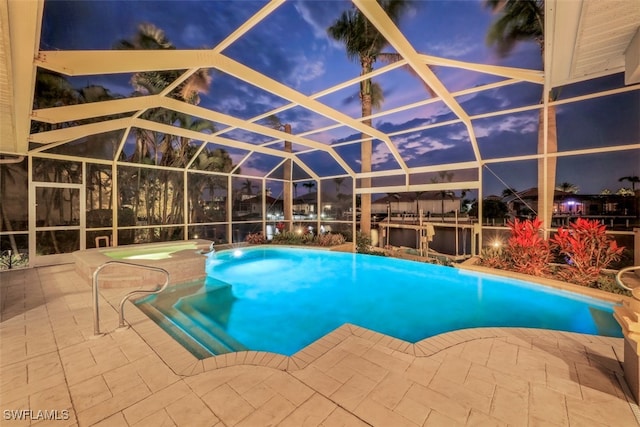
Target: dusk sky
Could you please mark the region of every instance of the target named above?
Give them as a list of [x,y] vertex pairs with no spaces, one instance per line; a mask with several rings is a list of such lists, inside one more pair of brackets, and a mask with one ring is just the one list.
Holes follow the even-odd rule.
[[[109,50],[120,40],[133,38],[140,23],[151,23],[165,31],[167,38],[179,49],[211,49],[263,6],[264,2],[242,1],[69,1],[47,0],[45,4],[41,50]],[[347,59],[343,46],[330,38],[326,30],[352,3],[344,1],[292,1],[284,4],[239,40],[223,51],[225,55],[306,95],[311,95],[360,75],[360,65]],[[399,22],[399,27],[418,52],[462,61],[541,70],[540,48],[534,43],[520,43],[507,58],[501,58],[484,42],[487,29],[494,17],[481,1],[470,0],[416,1]],[[640,92],[635,91],[557,107],[559,151],[637,143],[640,139]],[[556,183],[569,182],[578,185],[581,194],[597,194],[606,188],[613,191],[630,184],[617,182],[620,177],[640,174],[640,150],[630,150],[622,152],[559,158]],[[455,124],[391,136],[408,166],[436,165],[475,160],[464,124]],[[538,111],[530,111],[474,120],[473,124],[482,157],[488,159],[537,153]],[[209,93],[202,95],[200,105],[238,118],[250,119],[289,102],[216,70],[210,70],[213,81]],[[543,87],[529,82],[456,97],[469,116],[506,109],[538,104]],[[382,112],[430,98],[420,80],[401,67],[374,79],[385,91]],[[457,117],[441,101],[374,119],[373,126],[389,134],[424,125],[452,120]],[[536,160],[511,163],[492,163],[483,171],[484,195],[500,194],[505,187],[493,174],[520,191],[536,185]],[[504,80],[500,77],[448,67],[434,67],[433,71],[451,92]],[[291,124],[294,135],[334,124],[332,120],[297,106],[278,114],[282,122]],[[132,93],[131,74],[68,78],[77,89],[92,84],[106,86],[112,93],[126,96]],[[352,86],[317,99],[354,118],[360,117],[358,86]],[[562,89],[560,99],[623,86],[623,76],[616,75]],[[336,129],[307,135],[310,139],[329,145],[360,138],[360,131],[343,126]],[[301,157],[319,176],[330,176],[343,173],[342,168],[329,157],[313,153]],[[374,170],[396,169],[397,164],[384,143],[374,142]],[[273,167],[274,159],[254,155],[242,168],[242,174],[261,176]],[[338,146],[336,150],[354,170],[360,171],[358,144]],[[257,144],[269,142],[264,136],[237,130],[220,136]],[[236,161],[242,157],[240,150],[228,149]],[[466,179],[460,170],[455,180]]]

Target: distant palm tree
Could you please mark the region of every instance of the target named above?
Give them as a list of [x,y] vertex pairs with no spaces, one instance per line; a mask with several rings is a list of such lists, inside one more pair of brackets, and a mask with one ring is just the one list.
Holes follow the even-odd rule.
[[626,177],[621,177],[619,180],[619,182],[628,181],[631,183],[632,187],[632,190],[635,194],[635,185],[636,183],[640,183],[640,177],[636,176],[624,176]]
[[[210,174],[203,174],[194,172],[188,174],[188,196],[190,204],[192,208],[190,222],[201,222],[205,215],[203,208],[199,202],[203,197],[204,190],[208,188],[209,206],[213,206],[215,198],[215,192],[217,188],[221,188],[226,189],[227,178],[222,176]],[[212,171],[230,173],[235,167],[232,159],[229,154],[225,149],[219,148],[212,150],[205,148],[196,158],[193,163],[194,170],[203,171]]]
[[576,185],[568,182],[563,182],[555,187],[556,190],[574,194],[578,192],[580,188]]
[[[454,201],[455,193],[450,190],[440,190],[438,193],[441,199],[441,214],[443,222],[445,214],[444,209],[444,202],[445,198],[449,198]],[[451,182],[454,176],[453,172],[439,171],[439,178],[432,178],[430,182],[435,183]]]
[[[328,32],[331,37],[345,44],[347,56],[350,60],[358,61],[361,66],[361,76],[373,71],[374,64],[378,59],[392,62],[400,59],[398,54],[382,52],[388,45],[387,41],[373,24],[355,7],[346,11],[328,28]],[[368,77],[360,82],[361,117],[367,117],[371,115],[373,105],[381,103],[382,93]],[[402,0],[380,0],[379,2],[382,8],[392,21],[397,22],[402,13],[407,9],[409,2]],[[362,234],[369,235],[371,226],[371,194],[361,194],[361,217],[360,226]],[[361,145],[361,173],[371,172],[372,148],[372,142],[367,135],[363,133]],[[362,178],[362,187],[370,186],[371,178]],[[365,119],[362,123],[372,127],[372,119]]]
[[420,210],[419,203],[420,197],[426,192],[424,191],[417,191],[413,194],[415,194],[416,208],[416,213],[417,217],[420,217]]
[[[291,226],[293,211],[293,206],[291,194],[292,194],[292,173],[293,163],[291,159],[284,160],[283,171],[284,178],[283,189],[283,208],[284,220]],[[266,117],[267,126],[284,132],[290,134],[293,132],[290,124],[284,123],[275,115],[271,115]],[[284,151],[288,153],[292,153],[292,142],[288,140],[284,140]]]
[[618,195],[628,197],[628,196],[632,196],[635,194],[634,191],[631,190],[627,188],[621,188],[615,193]]
[[253,195],[253,188],[257,187],[253,184],[253,182],[248,178],[242,183],[241,190],[241,191],[250,196]]
[[518,192],[515,188],[511,187],[509,188],[505,188],[502,192],[501,194],[503,198],[506,197],[510,196],[517,193]]
[[[499,13],[499,18],[490,26],[486,39],[489,45],[496,45],[501,56],[505,56],[513,50],[517,42],[532,40],[539,45],[544,68],[544,0],[485,0],[485,4],[493,11]],[[538,160],[538,206],[543,207],[545,194],[548,200],[553,199],[553,191],[550,187],[555,180],[557,157],[550,156],[546,159],[549,179],[546,192],[544,186],[544,159]],[[557,153],[556,109],[554,105],[548,105],[547,112],[547,142],[546,153]],[[544,140],[544,109],[541,108],[539,113],[538,154],[545,153]],[[547,210],[542,215],[545,228],[550,225],[553,203],[547,203]],[[548,97],[552,102],[557,94],[552,90],[547,94],[543,94],[542,102]]]
[[310,193],[311,191],[315,186],[316,185],[315,182],[311,181],[305,183],[303,183],[303,188],[304,186],[307,190],[307,193]]

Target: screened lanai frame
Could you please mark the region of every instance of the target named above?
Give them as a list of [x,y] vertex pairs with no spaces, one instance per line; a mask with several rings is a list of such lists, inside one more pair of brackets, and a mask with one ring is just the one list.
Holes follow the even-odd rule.
[[[584,95],[552,102],[546,99],[543,103],[470,116],[457,101],[459,97],[522,82],[540,85],[542,94],[553,88],[550,75],[540,71],[462,62],[418,53],[407,39],[375,2],[356,0],[355,4],[381,32],[404,59],[393,64],[380,67],[368,75],[360,76],[311,95],[305,95],[224,55],[223,51],[285,3],[278,0],[270,2],[211,50],[141,51],[40,51],[33,65],[69,76],[135,72],[160,69],[189,69],[182,76],[160,94],[85,104],[40,109],[31,112],[32,120],[54,124],[138,111],[131,116],[29,135],[29,172],[35,158],[70,160],[111,166],[113,179],[117,180],[119,166],[134,166],[127,162],[93,159],[48,153],[53,148],[96,133],[125,130],[117,152],[122,152],[129,131],[136,127],[203,141],[200,151],[209,143],[279,157],[283,160],[262,178],[240,174],[227,174],[227,217],[225,221],[204,225],[224,225],[228,240],[232,242],[233,228],[231,200],[232,180],[237,177],[261,180],[262,199],[261,219],[255,222],[264,232],[267,226],[266,187],[271,174],[287,160],[291,160],[309,176],[298,181],[317,181],[318,192],[332,179],[351,178],[351,209],[355,204],[357,195],[368,194],[469,189],[478,191],[478,199],[482,200],[483,169],[485,165],[541,159],[546,171],[549,159],[572,156],[640,149],[639,143],[549,153],[546,149],[547,122],[544,122],[545,150],[541,153],[495,158],[482,158],[472,121],[527,111],[546,111],[551,106],[638,90],[638,85],[626,86],[600,93]],[[389,134],[361,124],[364,118],[348,116],[319,102],[323,96],[357,84],[362,80],[390,72],[407,65],[437,93],[438,97],[372,114],[372,120],[420,106],[442,101],[456,115],[455,119]],[[287,100],[288,104],[247,120],[241,119],[166,97],[169,93],[199,68],[215,68]],[[393,136],[460,123],[466,128],[474,160],[464,162],[409,167],[392,140]],[[311,139],[312,134],[344,126],[350,128],[386,145],[399,168],[359,173],[336,152],[335,148],[361,143],[361,138],[330,145]],[[288,134],[256,123],[269,116],[298,106],[311,110],[334,121],[333,125],[296,134]],[[165,108],[228,126],[213,134],[197,133],[140,118],[142,112],[150,108]],[[481,86],[450,92],[428,66],[455,67],[497,75],[506,79]],[[300,158],[302,154],[326,152],[345,172],[321,177]],[[414,175],[468,169],[477,169],[477,180],[415,183],[410,179]],[[185,169],[154,165],[134,165],[152,170],[165,170],[183,174],[184,214],[188,213],[188,173],[221,175],[215,172],[192,172],[189,167],[196,157],[196,152]],[[239,129],[268,136],[271,141],[258,145],[225,138],[225,133]],[[36,247],[35,214],[35,193],[29,191],[29,250],[34,256]],[[363,180],[398,176],[404,185],[362,186]],[[289,153],[271,147],[288,140],[302,149]],[[182,222],[158,227],[182,227],[184,239],[189,237],[189,228],[195,225],[185,218]],[[113,243],[118,244],[118,210],[112,205]],[[540,212],[551,212],[552,198],[542,197]],[[86,227],[80,224],[80,247],[86,247]],[[543,172],[542,187],[547,188],[551,178]],[[553,10],[548,8],[545,19],[553,20]],[[550,63],[551,49],[546,49],[545,63]],[[33,175],[29,173],[29,189],[34,186]],[[352,220],[347,222],[354,234],[356,224]],[[314,224],[318,229],[322,221],[319,215]],[[142,229],[148,226],[136,225],[129,229]]]

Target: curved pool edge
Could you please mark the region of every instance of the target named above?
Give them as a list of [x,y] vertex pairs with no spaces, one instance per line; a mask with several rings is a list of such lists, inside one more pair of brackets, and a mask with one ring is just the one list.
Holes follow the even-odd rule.
[[473,257],[461,263],[454,264],[454,268],[490,275],[509,278],[562,290],[613,303],[620,304],[624,301],[629,300],[629,297],[620,294],[616,294],[598,289],[590,288],[558,280],[528,275],[526,274],[486,267],[478,265],[479,257]]
[[622,338],[545,329],[513,327],[488,327],[461,329],[440,334],[412,343],[353,324],[346,323],[328,333],[291,356],[270,352],[251,350],[221,354],[202,359],[197,358],[129,300],[127,307],[127,319],[132,328],[155,352],[175,374],[187,377],[222,368],[236,366],[261,366],[289,372],[300,371],[320,359],[326,354],[338,347],[344,347],[344,350],[367,358],[366,353],[372,351],[370,360],[375,363],[375,358],[383,358],[387,355],[395,355],[401,357],[428,357],[464,343],[485,339],[503,339],[509,341],[528,342],[532,346],[539,341],[541,349],[549,337],[561,337],[571,343],[578,341],[607,346],[623,341]]

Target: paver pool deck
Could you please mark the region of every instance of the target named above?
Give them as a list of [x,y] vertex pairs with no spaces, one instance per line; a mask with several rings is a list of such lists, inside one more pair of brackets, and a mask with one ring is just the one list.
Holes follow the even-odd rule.
[[[231,354],[193,363],[168,343],[165,332],[147,325],[133,305],[127,305],[127,318],[135,327],[122,331],[114,331],[118,321],[113,302],[130,289],[101,290],[101,327],[109,333],[93,339],[91,287],[69,265],[0,272],[0,424],[10,426],[30,425],[129,426],[269,426],[454,426],[458,425],[521,426],[633,426],[639,424],[622,373],[623,339],[535,329],[505,328],[482,328],[457,331],[410,344],[351,325],[343,326],[292,358],[257,351]],[[38,419],[12,420],[16,411],[26,412],[36,419],[39,411],[68,411],[68,419],[55,421]]]

